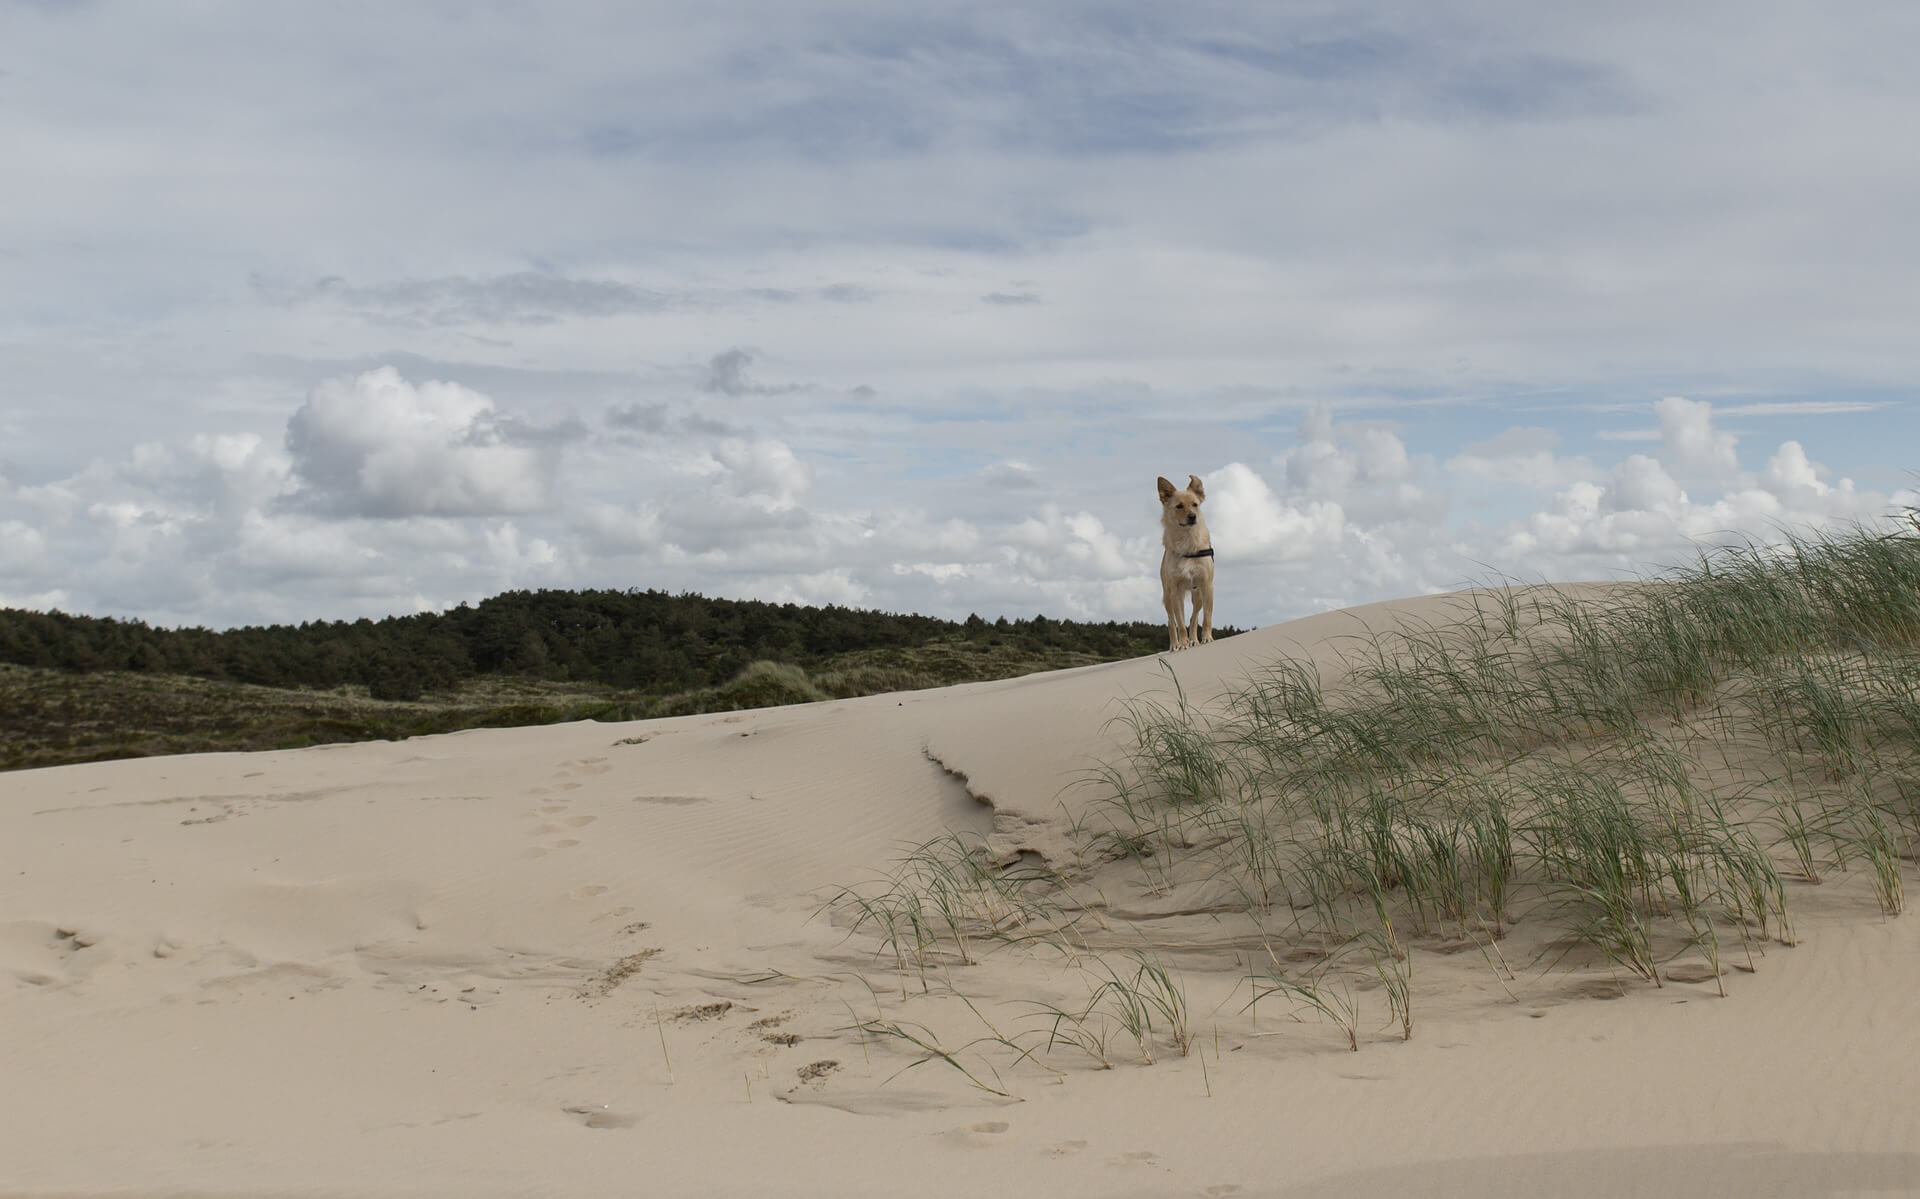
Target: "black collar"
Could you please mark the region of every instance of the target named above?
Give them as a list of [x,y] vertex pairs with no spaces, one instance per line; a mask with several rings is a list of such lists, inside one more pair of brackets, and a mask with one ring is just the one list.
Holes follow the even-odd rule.
[[1191,553],[1181,555],[1187,559],[1214,557],[1214,550],[1211,546],[1205,549]]

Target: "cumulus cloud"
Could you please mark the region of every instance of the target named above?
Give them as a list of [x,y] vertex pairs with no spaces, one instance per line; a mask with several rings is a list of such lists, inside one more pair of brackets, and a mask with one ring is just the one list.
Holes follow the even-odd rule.
[[1346,532],[1346,516],[1339,502],[1328,500],[1309,500],[1299,504],[1283,501],[1260,475],[1242,463],[1232,462],[1212,472],[1207,482],[1208,494],[1205,510],[1217,545],[1230,548],[1234,556],[1259,556],[1278,561],[1302,560],[1338,544]]
[[811,472],[785,443],[771,439],[725,438],[708,452],[722,488],[729,493],[760,503],[770,510],[784,510],[793,508],[811,484]]
[[1360,524],[1400,522],[1437,523],[1445,519],[1448,497],[1420,484],[1419,469],[1397,433],[1380,423],[1337,423],[1329,404],[1321,403],[1303,413],[1293,446],[1279,458],[1283,486],[1288,497],[1336,504]]
[[1053,505],[1044,505],[1036,513],[1022,518],[1006,529],[1005,559],[1033,577],[1085,577],[1111,579],[1141,571],[1148,543],[1145,538],[1123,538],[1110,531],[1099,517],[1087,511],[1066,512]]
[[150,442],[135,446],[129,460],[115,472],[118,479],[157,495],[234,520],[288,490],[293,465],[286,452],[254,433],[218,434],[195,433],[176,443]]
[[245,514],[231,536],[228,567],[235,579],[256,586],[329,579],[357,579],[386,572],[390,565],[385,556],[356,524],[316,520],[303,514],[252,512]]
[[550,506],[558,454],[552,445],[527,445],[484,395],[454,383],[432,381],[415,386],[388,366],[355,377],[329,380],[314,388],[287,424],[286,445],[300,483],[299,499],[332,513],[381,517],[508,514],[540,511]]
[[1797,441],[1790,441],[1781,444],[1767,462],[1760,475],[1760,484],[1786,504],[1795,508],[1840,514],[1854,508],[1854,481],[1845,477],[1830,485],[1826,480],[1831,475],[1827,468],[1810,460],[1803,446]]
[[51,566],[46,539],[39,530],[17,520],[0,521],[0,578],[22,581],[44,578],[50,573]]
[[1654,407],[1660,426],[1663,456],[1678,470],[1718,481],[1729,479],[1738,472],[1737,436],[1714,427],[1711,402],[1676,397],[1662,398]]
[[[1501,534],[1502,564],[1527,564],[1522,573],[1568,578],[1585,574],[1632,571],[1684,562],[1703,547],[1728,541],[1778,536],[1779,530],[1882,518],[1898,498],[1858,492],[1849,477],[1828,483],[1829,470],[1810,460],[1799,441],[1782,442],[1759,472],[1744,471],[1738,459],[1737,437],[1716,427],[1710,403],[1669,396],[1653,406],[1661,427],[1658,455],[1630,454],[1602,480],[1581,479],[1557,491],[1546,508],[1509,524]],[[1674,472],[1720,487],[1697,495],[1681,485]]]
[[1687,495],[1655,459],[1640,454],[1630,455],[1614,472],[1607,498],[1610,507],[1617,511],[1643,511],[1663,513],[1672,516],[1678,515],[1688,503]]
[[483,530],[484,549],[495,567],[506,577],[520,579],[546,574],[559,564],[562,557],[557,546],[544,537],[524,535],[513,522],[504,522]]
[[[62,479],[0,491],[0,596],[61,598],[88,611],[210,623],[405,611],[530,586],[658,586],[732,596],[870,605],[892,610],[1158,620],[1158,510],[1143,485],[1047,445],[1044,461],[1010,456],[1002,424],[948,461],[931,490],[909,477],[852,476],[809,448],[827,439],[807,413],[783,414],[778,432],[702,428],[670,371],[584,434],[551,424],[537,428],[464,385],[410,382],[388,369],[322,383],[297,402],[283,444],[254,433],[204,432],[144,443]],[[1739,529],[1767,536],[1776,525],[1880,516],[1890,502],[1815,460],[1798,440],[1745,464],[1706,404],[1645,405],[1673,434],[1614,460],[1563,452],[1563,434],[1527,425],[1480,438],[1443,463],[1415,451],[1391,422],[1342,420],[1327,406],[1308,408],[1291,438],[1214,461],[1180,450],[1204,477],[1221,574],[1219,624],[1255,625],[1334,606],[1457,586],[1492,574],[1563,579],[1603,577],[1688,559],[1694,547]],[[1465,521],[1449,514],[1452,499],[1474,493]],[[555,493],[555,465],[564,455],[568,489]],[[1194,446],[1229,444],[1210,432]]]

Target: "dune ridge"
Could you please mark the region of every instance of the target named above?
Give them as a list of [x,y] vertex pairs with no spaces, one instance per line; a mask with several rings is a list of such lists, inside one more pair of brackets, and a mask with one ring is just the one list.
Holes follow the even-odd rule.
[[[1435,596],[1324,614],[1182,653],[997,682],[718,716],[466,732],[400,742],[108,763],[25,772],[0,779],[0,1040],[10,1084],[0,1108],[0,1194],[960,1194],[999,1184],[1047,1194],[1835,1194],[1920,1190],[1920,1121],[1908,1099],[1919,1040],[1920,940],[1915,921],[1884,916],[1868,868],[1789,880],[1793,943],[1755,936],[1756,971],[1669,958],[1651,981],[1582,944],[1555,954],[1543,921],[1519,917],[1491,957],[1469,936],[1408,937],[1418,1023],[1403,1041],[1384,989],[1362,991],[1353,1035],[1284,994],[1247,1006],[1249,964],[1299,948],[1246,922],[1241,898],[1184,864],[1158,875],[1102,848],[1100,767],[1126,761],[1140,727],[1123,701],[1167,702],[1170,668],[1186,703],[1207,709],[1276,659],[1309,663],[1338,692],[1358,642],[1457,621],[1474,597]],[[936,941],[914,962],[874,938],[845,897],[897,870],[905,852],[952,835],[998,869],[1062,872],[1081,957],[1021,936],[981,939],[974,954]],[[1161,964],[1179,987],[1185,1043],[1112,1031],[1100,1051],[1041,1045],[1051,1010],[1072,1010],[1127,962]],[[1172,818],[1168,845],[1205,849]]]

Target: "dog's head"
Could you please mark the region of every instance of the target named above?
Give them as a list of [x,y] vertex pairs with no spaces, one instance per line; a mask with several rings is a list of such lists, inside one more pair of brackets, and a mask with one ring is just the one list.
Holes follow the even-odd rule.
[[1205,499],[1204,487],[1198,476],[1190,475],[1187,488],[1177,490],[1172,483],[1164,477],[1157,478],[1158,492],[1163,509],[1163,520],[1171,526],[1193,526],[1200,521],[1200,507]]

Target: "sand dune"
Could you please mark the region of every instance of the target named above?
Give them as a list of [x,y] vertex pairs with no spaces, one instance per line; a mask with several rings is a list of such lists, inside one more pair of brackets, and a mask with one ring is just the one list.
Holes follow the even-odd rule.
[[[957,1194],[1009,1188],[1036,1195],[1876,1194],[1920,1191],[1920,922],[1878,915],[1861,871],[1795,890],[1796,947],[1768,946],[1756,973],[1673,975],[1657,988],[1581,957],[1500,974],[1483,954],[1437,944],[1415,951],[1421,1022],[1404,1043],[1370,1010],[1355,1054],[1329,1023],[1245,1008],[1245,959],[1259,947],[1202,886],[1155,890],[1096,872],[1098,944],[1125,947],[1131,919],[1177,931],[1194,1046],[1100,1068],[1073,1054],[1018,1056],[989,1038],[1031,1036],[1038,1001],[1084,994],[1084,973],[1055,953],[1010,944],[923,981],[827,905],[839,889],[875,877],[908,846],[953,830],[983,837],[995,859],[1096,867],[1075,827],[1086,802],[1070,783],[1124,748],[1115,702],[1169,684],[1161,658],[991,683],[725,716],[461,733],[402,742],[107,763],[0,775],[0,1194]],[[1165,658],[1196,703],[1280,653],[1331,663],[1354,632],[1438,617],[1454,600],[1424,599],[1318,616]],[[860,1033],[869,1019],[925,1032],[1002,1096],[897,1038]]]

